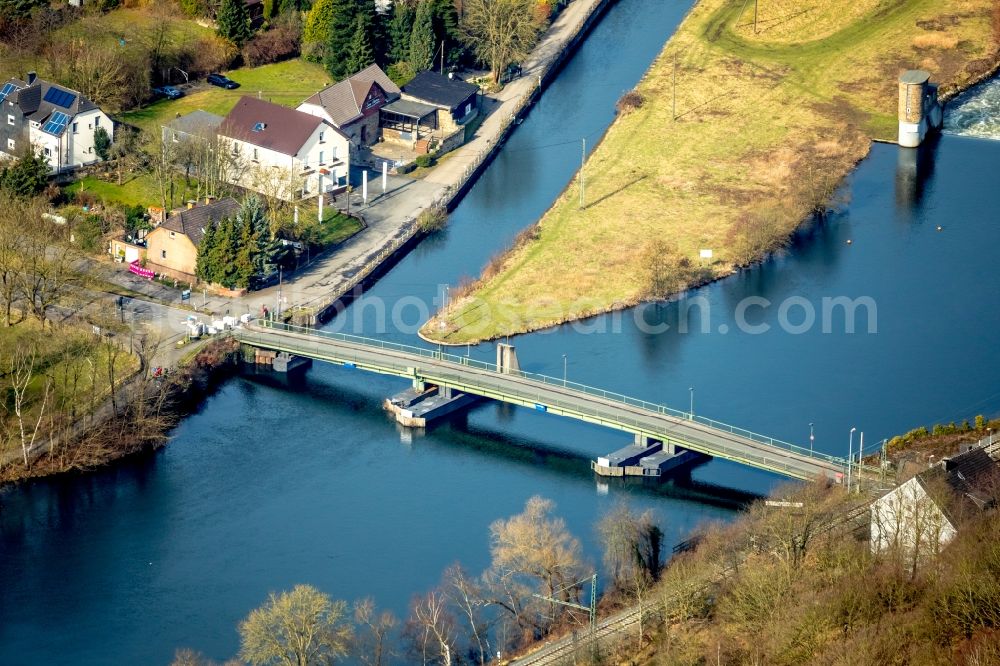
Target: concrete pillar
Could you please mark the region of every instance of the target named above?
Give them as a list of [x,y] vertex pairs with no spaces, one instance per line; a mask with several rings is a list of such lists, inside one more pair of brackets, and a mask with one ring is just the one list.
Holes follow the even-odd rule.
[[923,140],[928,127],[925,117],[925,98],[930,76],[928,72],[920,70],[910,70],[905,72],[899,77],[898,86],[898,142],[901,147],[918,147]]
[[383,161],[382,164],[382,193],[384,194],[387,189],[387,175],[388,167],[387,162]]
[[298,206],[294,206],[293,220],[295,225],[297,225],[299,221],[299,210]]
[[365,168],[362,173],[363,173],[362,190],[362,194],[363,202],[367,205],[368,199],[368,172]]
[[503,343],[497,343],[497,368],[499,373],[508,374],[519,371],[519,364],[517,359],[515,346]]
[[319,173],[318,182],[319,191],[318,204],[318,221],[321,222],[323,221],[323,208],[324,202],[323,179],[323,175]]

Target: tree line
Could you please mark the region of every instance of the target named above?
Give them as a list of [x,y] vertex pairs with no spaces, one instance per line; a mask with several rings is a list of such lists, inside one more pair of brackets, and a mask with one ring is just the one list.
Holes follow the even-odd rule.
[[[394,663],[445,664],[484,664],[493,660],[498,652],[505,656],[560,629],[586,627],[588,614],[558,603],[589,604],[590,577],[594,570],[582,557],[580,544],[555,513],[555,503],[537,495],[527,500],[523,512],[495,521],[489,528],[491,565],[479,575],[471,574],[458,562],[446,569],[438,586],[413,598],[408,617],[401,621],[390,612],[378,610],[370,597],[349,605],[305,584],[271,596],[238,626],[241,642],[238,664],[298,664],[331,663],[349,657],[372,666]],[[603,563],[607,575],[606,594],[634,597],[637,590],[643,595],[661,575],[663,564],[663,533],[652,512],[637,513],[625,504],[618,504],[600,520],[597,531],[603,546]],[[209,662],[191,650],[179,650],[173,666],[198,666]]]

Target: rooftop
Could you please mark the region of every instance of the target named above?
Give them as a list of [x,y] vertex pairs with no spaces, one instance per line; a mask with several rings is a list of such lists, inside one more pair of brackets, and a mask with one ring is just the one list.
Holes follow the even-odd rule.
[[428,103],[454,111],[471,96],[479,91],[479,87],[458,79],[452,79],[430,71],[421,71],[410,82],[403,86],[402,93],[419,101]]
[[400,90],[377,65],[373,64],[357,73],[309,97],[304,103],[323,107],[336,126],[344,126],[362,115],[364,102],[369,95],[373,84],[378,86],[384,93],[386,98],[391,101],[400,95]]
[[189,134],[198,134],[216,132],[224,119],[224,117],[198,109],[182,116],[178,116],[167,124],[166,127],[173,130]]
[[238,212],[240,205],[237,201],[231,198],[224,198],[217,201],[173,212],[160,226],[165,229],[183,234],[189,238],[196,247],[200,244],[205,232],[205,228],[217,221],[231,217]]
[[59,137],[65,130],[71,119],[78,114],[93,110],[98,108],[92,101],[76,91],[36,77],[29,73],[29,82],[12,78],[0,85],[0,102],[9,101],[17,105],[25,118],[42,124],[42,131]]
[[224,136],[242,141],[286,155],[295,157],[309,138],[320,125],[327,125],[322,118],[249,96],[243,96],[222,122],[219,128],[219,133]]
[[423,118],[437,111],[437,107],[409,100],[404,100],[400,99],[382,107],[384,111],[395,113],[410,118],[418,119]]

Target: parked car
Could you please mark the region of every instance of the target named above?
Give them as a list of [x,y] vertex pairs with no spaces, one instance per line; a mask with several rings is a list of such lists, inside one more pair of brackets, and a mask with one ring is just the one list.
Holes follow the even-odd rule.
[[239,87],[239,84],[225,76],[218,73],[212,73],[207,77],[207,81],[209,84],[228,89],[234,89]]
[[181,90],[173,86],[166,86],[153,88],[152,92],[158,97],[164,97],[168,99],[177,99],[183,96],[184,94]]

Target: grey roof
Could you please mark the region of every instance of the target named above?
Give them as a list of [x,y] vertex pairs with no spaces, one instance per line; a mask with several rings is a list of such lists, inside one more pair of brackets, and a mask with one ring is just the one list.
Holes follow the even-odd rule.
[[[62,112],[72,118],[79,114],[99,108],[93,102],[77,91],[38,78],[29,86],[26,82],[11,77],[7,82],[14,84],[20,89],[7,98],[17,105],[25,118],[42,124],[56,111]],[[51,100],[50,92],[67,99],[72,95],[72,102],[64,106],[46,99],[48,96]]]
[[382,107],[383,110],[412,118],[422,118],[433,113],[437,113],[437,107],[409,100],[404,100],[400,99]]
[[321,124],[330,127],[322,118],[249,96],[243,96],[225,118],[219,128],[219,134],[291,156],[296,156],[313,133]]
[[237,201],[231,198],[224,198],[209,204],[197,205],[193,208],[176,211],[169,216],[160,226],[165,229],[183,234],[189,238],[196,247],[200,245],[206,227],[217,221],[234,216],[238,212],[240,205]]
[[377,65],[373,64],[357,73],[309,97],[304,103],[320,106],[325,109],[336,126],[341,127],[362,116],[362,106],[370,93],[373,83],[383,91],[387,100],[391,101],[399,97],[400,90]]
[[921,70],[908,70],[901,75],[899,79],[900,82],[906,84],[920,84],[925,83],[929,80],[930,76],[928,72]]
[[422,71],[402,88],[403,95],[440,107],[444,107],[454,112],[471,96],[478,92],[478,87],[459,79],[452,79],[430,71]]
[[975,448],[966,452],[944,460],[916,477],[918,482],[929,492],[935,482],[943,481],[950,491],[947,497],[941,498],[942,510],[954,524],[961,519],[996,503],[996,494],[1000,477],[1000,467],[995,459],[982,448]]
[[198,109],[182,116],[180,116],[169,122],[166,127],[170,129],[188,134],[194,134],[211,133],[217,131],[224,119],[222,116],[214,114]]

